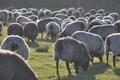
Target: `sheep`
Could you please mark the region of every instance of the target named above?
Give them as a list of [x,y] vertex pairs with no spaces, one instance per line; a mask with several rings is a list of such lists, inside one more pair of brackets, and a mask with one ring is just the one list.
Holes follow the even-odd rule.
[[114,21],[113,17],[109,16],[104,16],[102,20],[108,19],[109,20],[112,22],[113,25]]
[[72,19],[74,22],[76,20],[75,16],[72,15],[68,17],[68,19]]
[[71,16],[74,11],[75,11],[77,10],[73,7],[71,7],[67,10],[67,14],[66,12],[67,16]]
[[116,32],[117,29],[115,28],[117,27],[111,24],[106,24],[108,25],[97,25],[92,27],[88,32],[89,32],[100,35],[105,42],[106,37],[111,34],[113,33],[117,33]]
[[60,31],[60,26],[55,22],[49,22],[46,26],[46,34],[47,32],[46,36],[47,40],[50,33],[51,36],[51,39],[54,40],[55,39],[56,41],[56,36]]
[[93,20],[97,18],[93,15],[90,15],[88,18],[88,24]]
[[31,15],[32,15],[34,14],[30,12],[26,12],[24,13],[20,16],[24,16],[27,17]]
[[103,25],[101,22],[97,21],[91,21],[88,25],[88,30],[90,30],[93,26],[98,25]]
[[28,38],[28,43],[29,41],[30,38],[33,43],[38,35],[39,31],[39,30],[37,25],[33,22],[27,22],[29,23],[25,24],[23,34],[24,32],[24,36]]
[[71,36],[75,31],[85,31],[86,27],[85,29],[85,23],[82,21],[74,21],[71,23],[67,24],[65,28],[62,30],[60,38],[61,37]]
[[28,18],[35,22],[35,21],[39,19],[38,16],[34,15],[30,15],[29,17],[28,15]]
[[17,17],[21,16],[23,14],[20,12],[16,12],[12,13],[12,19],[15,23]]
[[16,23],[20,23],[23,27],[26,23],[30,22],[34,22],[32,20],[27,17],[23,16],[20,16],[16,18]]
[[72,13],[73,17],[74,15],[76,19],[83,16],[82,15],[79,11],[75,11]]
[[54,46],[54,50],[53,57],[56,62],[56,71],[58,76],[59,74],[58,67],[59,59],[60,59],[66,62],[66,66],[68,70],[69,74],[71,74],[70,67],[69,69],[69,64],[70,62],[74,62],[75,66],[75,73],[78,74],[78,66],[81,66],[84,71],[87,71],[89,64],[90,57],[88,52],[87,48],[84,43],[75,39],[71,37],[64,37],[59,39],[55,42]]
[[107,37],[105,41],[106,50],[107,64],[108,65],[109,52],[111,51],[113,54],[113,66],[116,67],[115,62],[115,60],[116,56],[120,56],[120,48],[119,50],[120,45],[119,40],[120,42],[120,33],[114,33],[108,36]]
[[79,20],[84,22],[85,24],[86,32],[88,29],[88,22],[86,18],[77,18],[76,21],[80,21]]
[[0,23],[0,32],[1,32],[3,27],[3,23],[1,21]]
[[21,24],[17,23],[10,23],[8,26],[7,30],[7,34],[10,35],[18,35],[22,37],[23,35],[23,28]]
[[38,79],[35,73],[23,58],[19,55],[14,52],[7,50],[0,49],[0,79],[3,80],[38,80]]
[[104,17],[105,13],[105,10],[103,9],[99,9],[97,12],[97,14],[103,15]]
[[66,26],[67,24],[73,22],[73,20],[68,18],[66,19],[64,19],[61,24],[61,30],[63,30]]
[[83,16],[85,12],[84,8],[83,7],[79,7],[78,9],[77,7],[77,11],[79,11],[82,15]]
[[5,10],[1,10],[0,13],[0,21],[7,21],[8,19],[8,12]]
[[29,12],[30,12],[34,15],[38,16],[36,15],[38,15],[38,10],[37,9],[33,9],[29,10],[28,8]]
[[47,22],[48,23],[52,21],[54,22],[54,20],[50,18],[43,18],[45,19],[41,19],[35,23],[38,25],[39,33],[41,33],[41,37],[43,40],[43,33],[46,29]]
[[107,16],[109,16],[113,17],[115,23],[118,19],[119,21],[119,14],[115,12],[111,13]]
[[87,47],[90,55],[92,59],[91,60],[92,63],[94,58],[95,57],[99,58],[100,61],[102,61],[102,57],[104,53],[104,45],[103,40],[99,35],[87,32],[81,31],[77,31],[75,32],[70,36],[72,37],[80,41],[81,41],[86,44]]
[[96,9],[90,9],[89,12],[92,16],[93,15],[97,13]]
[[67,9],[65,8],[62,9],[61,10],[60,8],[59,13],[64,14],[68,13],[67,12]]
[[3,49],[13,51],[18,51],[16,52],[20,55],[26,60],[28,59],[30,52],[29,48],[27,44],[22,37],[21,37],[17,35],[11,35],[7,37],[6,37],[1,44],[1,49]]
[[120,20],[117,20],[114,24],[117,28],[117,33],[119,33],[120,31]]
[[56,14],[55,17],[57,17],[63,20],[69,17],[65,14]]

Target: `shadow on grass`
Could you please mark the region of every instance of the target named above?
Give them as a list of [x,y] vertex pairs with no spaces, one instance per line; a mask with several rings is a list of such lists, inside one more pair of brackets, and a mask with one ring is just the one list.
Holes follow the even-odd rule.
[[34,48],[39,47],[39,46],[38,42],[27,42],[28,46],[32,48]]
[[120,76],[120,68],[116,68],[118,69],[113,69],[116,75],[119,76]]
[[[79,74],[78,75],[68,75],[68,76],[62,77],[62,76],[60,76],[59,74],[58,79],[55,80],[96,80],[96,78],[95,75],[104,73],[108,67],[108,66],[110,67],[112,67],[109,65],[107,66],[106,63],[103,63],[103,62],[93,63],[92,65],[89,66],[88,71],[85,72],[83,72],[83,70],[81,69],[81,67],[79,67]],[[118,71],[116,70],[116,71]],[[66,69],[67,70],[67,69]],[[118,72],[117,72],[118,73]],[[62,74],[61,75],[62,75]]]

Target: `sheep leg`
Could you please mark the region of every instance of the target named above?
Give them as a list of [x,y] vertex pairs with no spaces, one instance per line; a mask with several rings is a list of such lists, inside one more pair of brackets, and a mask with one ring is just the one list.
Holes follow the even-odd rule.
[[107,67],[108,65],[108,61],[109,55],[105,56],[107,57]]
[[56,63],[56,70],[58,76],[59,74],[58,68],[59,64],[59,60],[57,60]]
[[89,54],[91,55],[91,61],[93,64],[94,56],[93,54]]
[[113,56],[113,66],[116,67],[115,64],[115,56]]
[[102,56],[99,58],[100,62],[102,62]]
[[75,73],[78,74],[78,67],[77,62],[74,62],[75,66],[75,71],[76,69]]
[[46,34],[46,39],[48,39],[49,34]]
[[69,74],[71,74],[71,72],[69,66],[69,62],[66,62],[66,66],[68,70]]

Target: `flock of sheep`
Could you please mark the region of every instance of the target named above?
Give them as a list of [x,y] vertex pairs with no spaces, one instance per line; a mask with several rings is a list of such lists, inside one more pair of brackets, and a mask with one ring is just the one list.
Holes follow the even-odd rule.
[[[58,75],[59,75],[58,66],[59,62],[59,58],[66,62],[66,66],[68,70],[69,74],[71,74],[71,72],[69,66],[69,62],[73,62],[75,66],[75,71],[77,75],[78,73],[78,66],[81,66],[84,71],[87,71],[89,65],[89,61],[93,62],[95,57],[99,58],[100,62],[101,61],[103,56],[106,52],[107,66],[108,64],[109,51],[113,52],[113,65],[115,68],[115,58],[116,56],[120,56],[120,50],[118,49],[120,46],[119,39],[120,41],[120,31],[119,24],[120,26],[119,14],[115,12],[107,12],[103,9],[99,9],[99,10],[92,9],[85,13],[85,12],[84,8],[80,7],[76,9],[74,7],[70,7],[69,9],[64,8],[57,11],[52,11],[46,8],[42,8],[39,10],[35,8],[27,8],[29,9],[23,8],[19,9],[11,8],[0,10],[0,21],[6,21],[7,22],[11,21],[13,22],[9,24],[7,29],[7,33],[9,36],[5,38],[3,42],[1,44],[0,56],[0,60],[2,65],[0,65],[0,72],[4,72],[0,74],[0,78],[3,80],[37,80],[35,73],[32,70],[25,61],[26,60],[28,59],[30,52],[29,48],[27,44],[24,40],[23,37],[24,37],[28,38],[28,42],[32,41],[34,43],[39,33],[41,33],[41,37],[43,40],[43,32],[47,33],[46,34],[46,36],[47,40],[50,36],[52,40],[56,40],[54,44],[54,51],[53,55],[54,59],[56,62],[56,70]],[[3,25],[2,22],[0,22],[0,32],[2,32]],[[55,38],[59,35],[60,35],[60,39]],[[23,66],[27,67],[24,69],[21,67]],[[12,56],[14,58],[8,58]],[[11,70],[6,72],[5,73],[6,70]],[[7,50],[2,50],[2,49],[6,49]],[[24,77],[22,74],[24,73]],[[25,73],[23,72],[26,72],[26,76]],[[12,70],[12,75],[11,73]]]

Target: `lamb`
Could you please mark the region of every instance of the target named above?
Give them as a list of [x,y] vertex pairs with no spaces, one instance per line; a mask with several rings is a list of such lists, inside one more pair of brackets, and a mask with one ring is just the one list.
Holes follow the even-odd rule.
[[21,24],[17,23],[12,23],[8,25],[7,32],[8,35],[18,35],[22,37],[23,35],[23,28]]
[[38,80],[36,74],[35,73],[31,68],[22,57],[14,52],[7,50],[0,49],[0,62],[1,60],[0,65],[0,73],[1,71],[0,75],[0,79],[3,80]]
[[28,22],[24,27],[24,32],[23,30],[24,36],[28,38],[28,43],[29,41],[30,38],[33,43],[38,35],[39,31],[39,30],[37,25],[33,22]]
[[55,62],[56,60],[56,71],[58,76],[59,74],[58,68],[59,60],[60,59],[66,62],[66,66],[68,70],[69,74],[71,74],[70,67],[69,69],[69,64],[70,62],[74,62],[75,66],[75,71],[77,75],[78,73],[78,66],[81,66],[84,71],[87,71],[89,64],[89,58],[90,60],[89,54],[87,48],[84,43],[77,40],[71,37],[64,37],[59,39],[55,42],[54,47],[54,57],[53,55]]
[[100,61],[102,61],[102,57],[104,53],[104,45],[103,40],[99,35],[87,32],[81,31],[77,31],[75,32],[70,36],[72,37],[80,41],[81,41],[86,44],[87,47],[90,55],[92,59],[91,60],[92,63],[94,58],[95,57],[99,58]]
[[115,28],[117,27],[111,24],[106,24],[108,25],[97,25],[92,27],[88,32],[89,32],[100,35],[105,42],[106,37],[111,34],[113,33],[117,33],[116,32],[117,29]]
[[85,29],[85,23],[82,21],[74,21],[72,22],[67,24],[65,28],[64,29],[63,31],[62,29],[61,36],[62,37],[70,36],[76,31],[85,31],[86,27]]
[[47,32],[46,36],[47,40],[50,33],[51,36],[51,39],[54,40],[55,39],[56,41],[56,36],[60,31],[60,26],[55,22],[49,22],[46,26],[46,34]]
[[27,44],[22,37],[21,37],[17,35],[11,35],[7,37],[6,37],[1,44],[1,49],[4,49],[12,51],[18,51],[16,52],[20,55],[26,60],[28,59],[30,52],[29,48]]
[[119,40],[120,42],[120,33],[114,33],[108,36],[107,37],[105,41],[106,50],[107,64],[108,65],[109,52],[111,51],[113,54],[113,66],[116,67],[115,62],[115,60],[116,56],[120,56],[120,48],[119,50],[120,45]]

